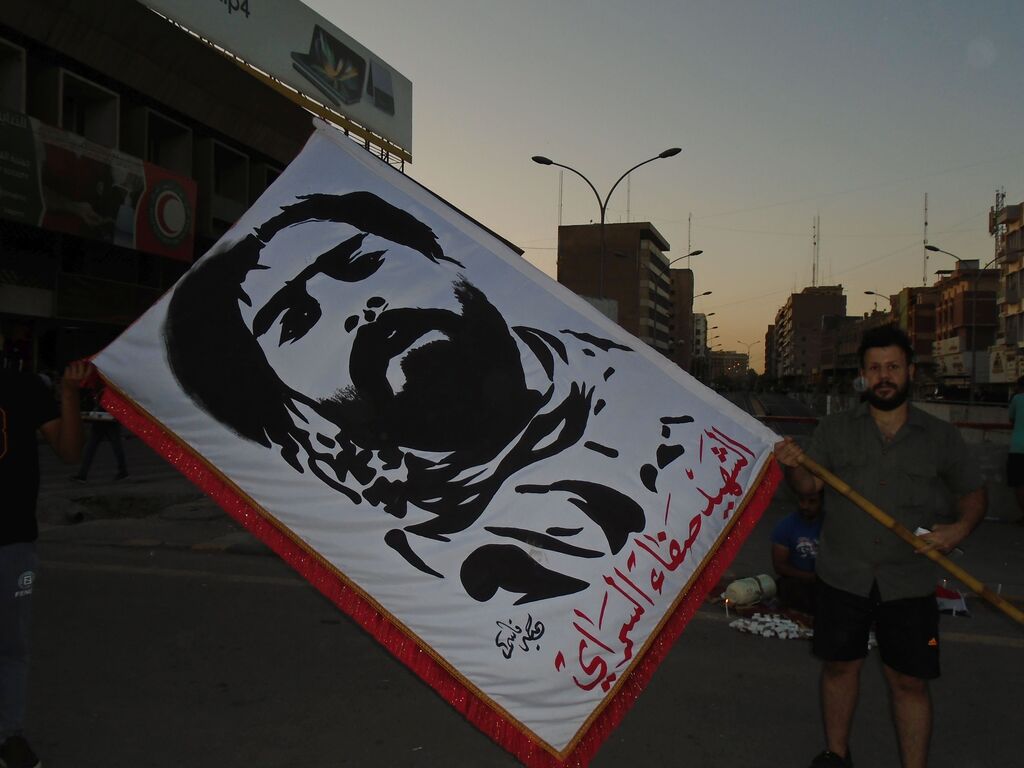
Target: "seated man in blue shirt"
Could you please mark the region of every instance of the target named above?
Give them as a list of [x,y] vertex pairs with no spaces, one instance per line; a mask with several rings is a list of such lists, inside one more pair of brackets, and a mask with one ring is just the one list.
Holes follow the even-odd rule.
[[772,560],[777,579],[778,597],[783,608],[813,615],[814,611],[813,587],[815,579],[815,567],[822,523],[822,509],[823,491],[798,495],[798,509],[779,521],[772,533]]

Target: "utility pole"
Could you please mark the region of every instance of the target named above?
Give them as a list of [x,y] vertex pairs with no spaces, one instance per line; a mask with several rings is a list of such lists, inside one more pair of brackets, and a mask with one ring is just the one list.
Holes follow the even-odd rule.
[[812,286],[816,287],[818,285],[819,273],[819,256],[820,234],[820,216],[816,214],[813,221],[812,230]]
[[922,285],[927,287],[927,270],[928,252],[927,248],[928,242],[928,193],[924,193],[924,219],[923,242],[923,260]]
[[558,226],[561,227],[563,219],[563,186],[564,170],[559,170],[559,184],[558,207]]

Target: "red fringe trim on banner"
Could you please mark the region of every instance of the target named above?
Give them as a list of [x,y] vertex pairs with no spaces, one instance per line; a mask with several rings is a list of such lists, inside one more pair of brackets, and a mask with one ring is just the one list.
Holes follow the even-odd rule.
[[740,516],[683,599],[648,646],[647,652],[570,752],[561,760],[480,697],[357,591],[344,582],[323,560],[309,551],[258,510],[237,489],[126,397],[109,387],[102,393],[102,406],[167,461],[342,610],[462,714],[472,724],[530,768],[584,768],[631,707],[694,614],[717,583],[770,502],[781,475],[775,461],[771,461]]

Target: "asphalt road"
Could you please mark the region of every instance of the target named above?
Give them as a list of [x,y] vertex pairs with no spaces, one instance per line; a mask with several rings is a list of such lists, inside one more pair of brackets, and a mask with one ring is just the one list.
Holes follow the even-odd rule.
[[[77,539],[45,536],[39,547],[43,565],[36,592],[35,639],[29,733],[48,768],[167,768],[389,766],[511,766],[517,763],[472,726],[273,556],[120,544],[88,535],[85,522]],[[804,766],[821,745],[816,694],[817,667],[805,641],[766,639],[734,631],[719,608],[701,609],[622,725],[607,741],[592,766]],[[1020,764],[1016,729],[1024,680],[1024,633],[982,607],[973,619],[943,619],[945,677],[933,687],[937,716],[932,767],[979,768]],[[898,765],[878,659],[866,667],[853,747],[859,766],[885,767]],[[771,508],[734,563],[734,575],[748,575],[767,567],[767,530],[786,510],[778,503]]]

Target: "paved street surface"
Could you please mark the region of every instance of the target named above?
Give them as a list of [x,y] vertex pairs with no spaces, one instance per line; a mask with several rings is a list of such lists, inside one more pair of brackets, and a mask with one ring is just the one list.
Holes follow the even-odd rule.
[[[40,580],[36,589],[33,673],[29,733],[47,768],[223,768],[330,768],[334,766],[513,766],[517,763],[461,717],[322,597],[133,438],[127,442],[131,477],[120,483],[107,482],[115,472],[108,446],[101,446],[87,486],[67,480],[74,468],[61,467],[44,449]],[[720,606],[702,607],[626,720],[601,749],[593,766],[801,767],[822,747],[816,693],[817,668],[804,641],[761,638],[731,630]],[[977,768],[1019,765],[1020,690],[1024,690],[1024,631],[977,599],[968,598],[973,617],[943,617],[945,675],[933,688],[937,719],[932,765],[936,768]],[[1020,604],[1024,591],[1024,525],[986,522],[969,542],[961,565]],[[865,671],[853,747],[858,767],[898,766],[880,668],[875,654]],[[781,493],[734,562],[727,579],[770,571],[770,527],[789,510]]]

